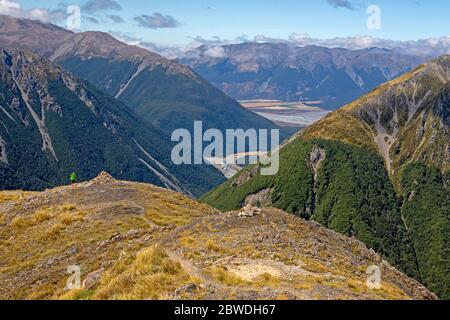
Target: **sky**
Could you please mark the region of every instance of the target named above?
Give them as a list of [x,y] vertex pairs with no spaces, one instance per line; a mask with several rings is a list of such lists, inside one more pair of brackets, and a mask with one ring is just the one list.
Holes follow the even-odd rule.
[[109,32],[129,42],[136,42],[161,47],[186,46],[193,43],[208,42],[239,42],[252,40],[301,38],[326,39],[369,36],[373,38],[401,41],[437,38],[450,35],[450,1],[445,0],[280,0],[0,0],[0,13],[46,20],[65,26],[67,18],[66,11],[69,5],[80,6],[82,18],[80,27],[81,31],[92,30]]

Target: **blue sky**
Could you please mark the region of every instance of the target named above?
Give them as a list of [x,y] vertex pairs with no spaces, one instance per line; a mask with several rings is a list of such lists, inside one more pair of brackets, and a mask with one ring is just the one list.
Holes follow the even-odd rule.
[[[165,46],[190,43],[197,36],[207,39],[218,37],[229,40],[244,35],[251,39],[258,35],[263,35],[270,38],[286,38],[293,33],[307,34],[312,37],[322,39],[327,38],[369,35],[373,37],[395,40],[413,40],[450,35],[450,0],[379,0],[375,1],[341,0],[67,0],[67,4],[85,5],[88,1],[98,2],[97,11],[91,13],[81,12],[97,19],[98,23],[83,21],[82,30],[114,31],[138,37],[143,40]],[[25,11],[34,8],[56,9],[61,6],[61,0],[0,0],[18,2]],[[381,30],[368,30],[366,23],[369,16],[366,11],[369,5],[378,5],[381,10]],[[155,13],[160,15],[159,23],[168,18],[170,23],[161,25],[165,28],[155,28],[154,24],[140,26],[136,17],[146,14],[148,19],[155,18]],[[113,23],[108,15],[120,16],[125,23]],[[103,7],[110,7],[112,10],[99,10]],[[113,3],[117,4],[123,9],[119,9]]]

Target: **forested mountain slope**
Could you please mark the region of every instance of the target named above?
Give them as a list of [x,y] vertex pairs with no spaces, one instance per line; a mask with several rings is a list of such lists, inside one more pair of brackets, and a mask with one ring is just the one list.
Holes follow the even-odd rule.
[[275,177],[264,177],[260,175],[258,166],[248,168],[226,183],[204,197],[203,201],[223,210],[231,210],[242,206],[247,203],[276,207],[305,218],[315,220],[332,229],[361,240],[384,255],[398,267],[422,282],[444,298],[449,298],[450,278],[449,240],[450,230],[450,194],[448,190],[450,162],[449,134],[450,92],[450,56],[443,56],[381,86],[365,96],[337,111],[302,132],[281,150],[281,169]]
[[66,183],[70,173],[77,172],[80,180],[91,179],[103,170],[107,170],[124,179],[149,182],[192,195],[200,195],[225,179],[214,168],[206,166],[174,166],[170,160],[171,147],[163,133],[141,120],[122,103],[35,54],[3,49],[0,52],[0,189],[40,190]]

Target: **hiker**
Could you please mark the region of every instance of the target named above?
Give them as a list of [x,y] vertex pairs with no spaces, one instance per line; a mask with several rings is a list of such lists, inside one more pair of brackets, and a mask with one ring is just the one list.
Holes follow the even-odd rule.
[[71,184],[75,184],[77,180],[77,176],[75,172],[71,174],[70,177]]

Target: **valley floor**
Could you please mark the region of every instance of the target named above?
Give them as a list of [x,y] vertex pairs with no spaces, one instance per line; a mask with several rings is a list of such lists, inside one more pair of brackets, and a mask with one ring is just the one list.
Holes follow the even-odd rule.
[[283,127],[290,127],[303,128],[312,124],[318,121],[327,115],[330,111],[316,106],[319,102],[289,102],[274,100],[247,100],[239,102],[246,108],[274,122]]

